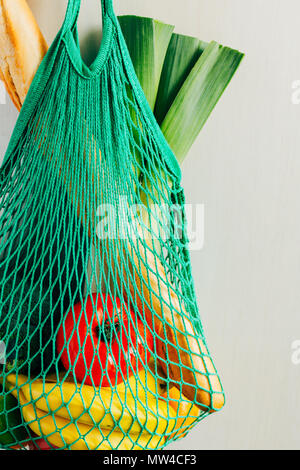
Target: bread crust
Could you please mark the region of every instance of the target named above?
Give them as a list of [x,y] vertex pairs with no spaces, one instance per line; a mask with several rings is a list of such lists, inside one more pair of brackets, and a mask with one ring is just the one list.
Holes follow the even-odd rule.
[[14,85],[13,80],[10,74],[8,65],[3,64],[4,67],[3,72],[1,68],[0,73],[0,78],[4,83],[6,90],[10,97],[13,103],[20,112],[22,106],[20,102],[19,96],[18,96]]
[[27,3],[26,0],[0,0],[0,66],[2,74],[7,90],[15,105],[20,109],[25,99],[36,72],[42,60],[48,49],[47,44]]

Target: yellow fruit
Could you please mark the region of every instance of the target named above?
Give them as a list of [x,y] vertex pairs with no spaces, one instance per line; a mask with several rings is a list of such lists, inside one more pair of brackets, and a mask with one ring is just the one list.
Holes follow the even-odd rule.
[[[71,420],[94,427],[99,426],[103,429],[120,431],[124,433],[129,432],[133,434],[144,432],[151,434],[162,435],[171,432],[175,425],[175,413],[168,401],[153,399],[157,394],[151,394],[145,389],[139,391],[140,381],[137,386],[131,381],[132,388],[127,387],[114,389],[102,388],[95,392],[93,387],[86,385],[77,386],[73,383],[50,383],[39,380],[29,383],[27,377],[18,375],[18,385],[27,403],[34,402],[35,407],[47,414],[52,413],[61,418]],[[16,376],[12,375],[6,379],[12,386],[16,386]]]
[[167,399],[172,407],[176,413],[176,424],[173,430],[174,432],[167,439],[178,438],[183,438],[187,433],[190,428],[195,422],[203,413],[199,408],[182,395],[178,389],[173,387],[168,391],[170,393],[164,392],[163,396]]
[[114,388],[102,388],[97,391],[92,387],[87,385],[75,384],[69,379],[57,384],[57,377],[49,376],[46,380],[38,379],[31,381],[25,376],[19,375],[9,375],[7,380],[11,387],[13,393],[20,401],[24,418],[34,432],[38,435],[45,438],[53,445],[57,447],[63,447],[68,446],[73,450],[95,449],[106,450],[118,449],[123,450],[148,448],[154,449],[163,444],[165,434],[169,440],[175,437],[183,437],[202,413],[196,406],[180,393],[178,389],[174,387],[168,388],[161,369],[156,367],[152,360],[147,369],[140,371],[137,376],[132,376],[128,382],[121,384]]
[[40,410],[31,403],[28,403],[22,391],[17,392],[16,390],[12,392],[19,400],[21,406],[24,419],[35,434],[47,439],[48,442],[57,447],[62,448],[68,446],[70,450],[141,450],[145,448],[156,449],[162,438],[158,436],[152,436],[146,433],[140,435],[136,434],[131,434],[127,436],[120,432],[100,429],[76,422],[76,425],[69,421],[55,415],[50,415]]

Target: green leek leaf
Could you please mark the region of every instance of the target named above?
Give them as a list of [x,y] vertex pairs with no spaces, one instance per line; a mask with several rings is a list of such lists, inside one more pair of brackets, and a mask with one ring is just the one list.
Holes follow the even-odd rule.
[[167,140],[179,162],[183,161],[188,152],[217,103],[236,71],[243,57],[241,52],[220,45],[215,42],[211,42],[205,49],[184,83],[176,97],[161,126],[163,132]]
[[163,121],[172,104],[192,69],[208,44],[196,38],[173,33],[166,56],[160,81],[159,89],[156,102],[155,112],[155,116],[160,126]]
[[174,26],[149,18],[133,16],[121,16],[118,17],[131,57],[137,76],[146,96],[148,102],[152,110],[154,110],[160,79],[165,58],[174,28]]

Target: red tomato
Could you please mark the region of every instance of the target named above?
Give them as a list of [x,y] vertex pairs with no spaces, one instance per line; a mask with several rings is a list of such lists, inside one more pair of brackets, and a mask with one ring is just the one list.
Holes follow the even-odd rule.
[[56,449],[58,448],[54,446],[50,446],[44,439],[36,439],[38,440],[28,442],[18,446],[14,446],[10,448],[16,450],[27,450],[31,451],[44,450],[51,450]]
[[32,450],[38,450],[45,451],[56,449],[58,448],[49,444],[43,439],[38,439],[33,443],[34,449]]
[[57,348],[65,368],[73,372],[79,382],[90,385],[107,387],[116,385],[125,380],[136,371],[145,366],[153,348],[153,335],[134,312],[130,310],[130,316],[121,306],[121,301],[117,298],[113,301],[109,296],[104,307],[100,294],[94,294],[86,299],[83,307],[80,302],[68,312],[59,330],[57,338]]

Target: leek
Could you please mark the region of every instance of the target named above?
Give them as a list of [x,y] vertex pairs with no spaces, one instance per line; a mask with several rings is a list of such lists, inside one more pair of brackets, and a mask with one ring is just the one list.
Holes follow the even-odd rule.
[[169,46],[166,56],[161,77],[155,110],[155,115],[157,122],[161,125],[172,104],[192,69],[204,51],[208,44],[196,38],[177,34],[173,34]]
[[163,66],[174,28],[174,26],[166,24],[162,22],[153,19],[134,16],[120,16],[119,20],[127,45],[136,73],[152,111],[154,110]]
[[176,97],[162,124],[161,128],[167,140],[179,162],[182,163],[188,152],[236,71],[243,57],[242,53],[220,45],[215,42],[211,42],[200,57]]
[[194,142],[239,66],[244,55],[240,52],[220,45],[215,42],[207,43],[194,38],[173,33],[174,27],[170,25],[148,18],[133,16],[121,16],[119,19],[137,75],[149,104],[168,142],[179,162],[183,162]]

